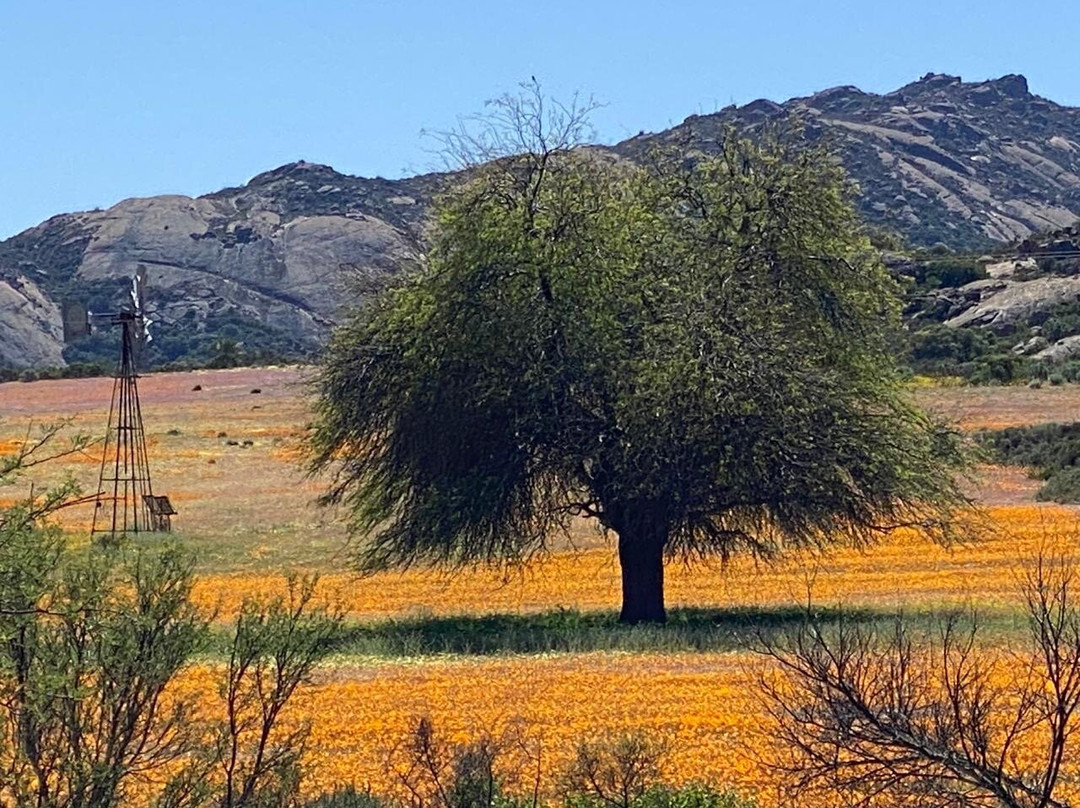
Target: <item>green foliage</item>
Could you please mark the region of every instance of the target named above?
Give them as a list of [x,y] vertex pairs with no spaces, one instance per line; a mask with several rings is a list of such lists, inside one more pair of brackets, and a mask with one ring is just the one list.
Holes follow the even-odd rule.
[[645,793],[639,804],[641,808],[752,808],[755,803],[729,790],[719,790],[709,786],[692,784],[678,788],[663,786],[654,787]]
[[426,717],[421,717],[405,741],[394,744],[387,761],[399,784],[398,794],[378,796],[348,788],[309,804],[309,808],[377,808],[381,805],[420,808],[540,808],[562,804],[563,808],[752,808],[753,803],[729,792],[694,783],[676,788],[664,784],[664,763],[670,747],[655,735],[639,732],[601,736],[577,744],[576,748],[557,750],[556,755],[569,757],[569,762],[557,774],[557,786],[553,793],[542,785],[542,763],[551,754],[543,738],[531,736],[529,726],[512,723],[499,732],[479,731],[464,741],[451,741]]
[[984,357],[996,347],[995,337],[991,332],[981,329],[963,329],[950,327],[942,324],[936,324],[915,332],[911,335],[911,359],[917,370],[936,364],[954,366],[975,361]]
[[933,259],[917,260],[913,276],[917,290],[924,292],[928,290],[959,287],[988,277],[985,266],[975,259],[938,257]]
[[977,364],[972,372],[967,377],[971,384],[1010,384],[1028,378],[1030,371],[1029,360],[1011,353],[1001,353],[983,357]]
[[[907,349],[907,360],[913,373],[920,375],[958,377],[974,385],[993,385],[1012,384],[1034,379],[1046,379],[1049,373],[1047,364],[1012,351],[1015,345],[1026,340],[1030,335],[1027,329],[1007,336],[998,336],[987,329],[975,328],[956,328],[937,323],[916,330],[909,335]],[[1065,373],[1065,366],[1058,366],[1058,373]],[[1069,368],[1068,373],[1080,375],[1077,370]]]
[[[191,602],[193,559],[174,546],[156,553],[133,550],[123,541],[74,551],[49,517],[77,497],[77,489],[69,483],[0,508],[0,804],[44,808],[107,808],[132,804],[131,788],[149,778],[165,785],[157,808],[255,808],[290,805],[297,801],[300,763],[307,728],[280,730],[280,719],[289,701],[333,643],[341,617],[311,605],[314,580],[290,579],[287,598],[264,603],[246,602],[236,622],[222,694],[228,718],[220,724],[199,720],[194,697],[166,698],[166,691],[194,655],[207,649],[208,620]],[[0,457],[0,482],[11,482],[35,467],[86,448],[87,439],[77,436],[62,444],[62,423],[31,434],[16,453]]]
[[1080,467],[1072,466],[1051,473],[1047,478],[1045,483],[1037,494],[1037,499],[1044,501],[1049,501],[1061,503],[1080,503]]
[[223,776],[219,806],[223,808],[281,805],[298,790],[300,763],[310,726],[305,723],[287,733],[275,734],[276,725],[297,688],[307,681],[315,664],[327,655],[340,632],[342,614],[311,605],[317,578],[288,578],[288,596],[267,602],[245,601],[237,618],[226,675],[220,690],[226,709],[226,720],[219,731],[214,764]]
[[661,781],[663,776],[663,759],[667,751],[666,746],[643,733],[638,732],[600,740],[583,742],[578,747],[575,756],[563,776],[563,788],[569,805],[575,808],[637,808],[661,803],[646,798]]
[[702,784],[690,784],[676,788],[664,784],[665,761],[671,750],[670,746],[653,735],[636,732],[580,743],[562,778],[565,808],[753,808],[754,803],[730,791],[722,791]]
[[[1040,500],[1064,503],[1080,503],[1080,422],[1067,424],[1048,424],[984,432],[979,435],[979,440],[997,462],[1031,469],[1034,475],[1045,481],[1037,496]],[[1052,375],[1051,384],[1055,383]]]
[[1043,469],[1059,469],[1077,465],[1080,460],[1080,423],[1062,424],[1054,423],[984,432],[979,436],[982,443],[990,449],[1000,461],[1013,465]]
[[349,786],[322,795],[305,803],[304,808],[383,808],[388,805],[387,801],[381,799],[368,790],[359,790],[354,786]]
[[[655,785],[645,790],[630,803],[630,808],[754,808],[755,803],[730,790],[720,790],[707,785],[691,784],[679,787],[663,785]],[[576,795],[565,799],[566,808],[613,808],[611,803],[602,801],[591,795]]]
[[[582,612],[562,609],[526,615],[498,614],[476,616],[412,617],[352,625],[345,630],[337,651],[349,656],[413,658],[427,656],[619,652],[678,653],[745,649],[748,635],[789,630],[805,618],[803,609],[790,607],[709,609],[677,608],[670,611],[666,626],[619,624],[617,612]],[[825,623],[833,621],[832,610],[821,610],[816,618]],[[869,611],[858,618],[869,621],[877,618]]]
[[[963,500],[953,476],[964,465],[957,437],[907,403],[888,339],[898,324],[897,290],[862,234],[842,171],[826,152],[771,142],[755,145],[730,135],[718,155],[691,163],[657,153],[645,168],[616,164],[589,152],[542,146],[477,169],[472,180],[440,201],[428,266],[360,311],[335,335],[320,376],[313,467],[335,471],[326,502],[346,505],[354,532],[368,537],[359,560],[365,569],[429,562],[458,564],[522,559],[545,549],[549,538],[584,513],[618,535],[624,578],[624,619],[663,620],[662,559],[676,555],[774,554],[783,548],[843,540],[864,543],[897,524],[916,524],[942,535]],[[529,113],[510,118],[535,133]]]
[[181,699],[168,705],[163,698],[165,689],[198,648],[206,626],[188,599],[191,583],[190,562],[174,549],[155,557],[138,554],[126,559],[113,549],[95,548],[84,558],[73,558],[64,551],[59,533],[54,528],[29,527],[14,538],[9,535],[0,553],[0,637],[3,641],[0,653],[0,739],[5,763],[0,796],[5,804],[60,806],[116,806],[143,771],[165,769],[181,761],[196,740],[191,731],[194,704]]
[[1041,324],[1043,336],[1052,343],[1069,336],[1080,334],[1080,303],[1072,302],[1058,304],[1051,309],[1045,321]]

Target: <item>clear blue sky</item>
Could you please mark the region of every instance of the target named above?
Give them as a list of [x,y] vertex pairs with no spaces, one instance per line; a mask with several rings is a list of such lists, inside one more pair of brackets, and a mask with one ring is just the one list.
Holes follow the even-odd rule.
[[887,92],[932,70],[980,80],[1014,72],[1027,74],[1033,91],[1058,102],[1080,107],[1080,50],[1073,6],[1064,0],[889,2],[723,2],[604,2],[419,1],[407,2],[188,0],[67,2],[0,0],[0,239],[57,213],[110,205],[126,197],[168,193],[198,194],[245,182],[256,173],[296,159],[327,163],[346,173],[394,177],[435,167],[420,130],[450,126],[457,115],[477,111],[485,101],[534,74],[555,96],[583,90],[608,104],[594,118],[599,141],[615,141],[640,131],[662,129],[693,114],[764,97],[780,100],[840,84],[855,84],[868,91]]

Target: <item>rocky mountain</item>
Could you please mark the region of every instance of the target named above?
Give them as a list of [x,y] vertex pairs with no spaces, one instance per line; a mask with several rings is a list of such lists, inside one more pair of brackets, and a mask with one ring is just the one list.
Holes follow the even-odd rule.
[[186,357],[222,337],[260,345],[272,353],[298,355],[322,345],[354,283],[369,284],[407,269],[419,260],[427,204],[445,178],[431,175],[396,181],[345,176],[326,166],[297,162],[256,176],[246,185],[195,198],[173,195],[125,200],[106,210],[59,215],[0,244],[0,338],[0,365],[58,365],[66,358],[94,359],[112,355],[108,337],[63,349],[60,304],[65,299],[84,301],[92,311],[109,311],[122,301],[130,279],[139,265],[146,267],[149,281],[148,307],[156,324],[151,361],[163,362]]
[[[224,340],[277,355],[300,355],[318,348],[361,284],[367,287],[421,262],[427,211],[433,196],[454,177],[437,174],[390,180],[345,176],[324,165],[298,162],[258,175],[245,185],[200,197],[166,196],[125,200],[106,210],[62,214],[0,243],[0,366],[44,366],[111,356],[113,341],[104,334],[65,348],[62,341],[61,304],[65,299],[85,301],[91,310],[110,310],[122,299],[130,277],[140,264],[149,271],[149,305],[158,324],[149,362],[206,361]],[[806,137],[831,139],[861,190],[859,205],[865,218],[925,247],[940,243],[955,249],[980,249],[1069,225],[1080,218],[1080,109],[1063,107],[1031,94],[1023,76],[967,84],[956,77],[931,74],[890,94],[876,96],[851,87],[836,88],[781,104],[763,100],[688,119],[670,130],[638,136],[608,148],[633,160],[656,144],[672,144],[697,154],[714,151],[729,128],[751,133],[795,115],[804,122]]]
[[867,94],[855,87],[839,87],[779,104],[764,99],[704,116],[692,116],[679,125],[658,134],[642,134],[615,147],[622,154],[634,157],[658,142],[706,152],[713,151],[729,127],[749,132],[794,116],[802,121],[810,138],[828,138],[839,152],[848,171],[861,187],[860,210],[866,220],[903,234],[913,244],[927,246],[940,242],[954,249],[982,249],[996,243],[1017,241],[1037,232],[1067,227],[1080,219],[1080,108],[1064,107],[1030,93],[1026,78],[1014,74],[986,82],[968,83],[955,76],[932,74],[886,95]]

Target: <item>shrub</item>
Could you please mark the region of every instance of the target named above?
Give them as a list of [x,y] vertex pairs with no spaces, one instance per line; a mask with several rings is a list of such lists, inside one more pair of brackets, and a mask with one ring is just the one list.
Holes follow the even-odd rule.
[[[73,483],[0,508],[0,804],[49,808],[111,808],[132,804],[131,784],[166,779],[158,808],[254,808],[293,805],[298,799],[299,766],[308,728],[280,730],[280,716],[317,661],[328,653],[342,618],[311,605],[315,579],[289,579],[288,597],[266,603],[246,602],[237,620],[221,691],[228,718],[219,725],[196,720],[195,696],[166,700],[165,692],[208,639],[208,621],[191,602],[193,559],[175,546],[157,552],[131,551],[125,541],[74,551],[48,516],[78,496]],[[57,442],[61,427],[55,425],[0,460],[0,482],[9,481],[37,465],[83,449],[88,441],[77,436],[64,446]]]
[[357,790],[354,785],[320,795],[316,798],[305,803],[303,808],[385,808],[386,803],[368,790]]
[[973,384],[1008,384],[1024,378],[1026,374],[1026,360],[1011,353],[1004,353],[986,357],[981,360],[969,377],[969,382]]
[[1080,467],[1070,465],[1070,467],[1055,471],[1047,478],[1046,482],[1038,492],[1036,496],[1038,500],[1062,503],[1080,503]]
[[585,742],[578,747],[576,755],[563,777],[563,789],[569,803],[582,808],[635,808],[642,805],[646,796],[661,783],[663,776],[663,759],[667,750],[664,745],[639,732],[597,742]]
[[968,362],[984,356],[994,348],[993,334],[981,329],[961,329],[937,324],[915,332],[911,336],[911,358],[916,363],[933,361],[950,360],[957,362]]
[[775,743],[770,768],[779,777],[780,805],[995,806],[999,808],[1067,808],[1073,782],[1063,761],[1076,761],[1075,738],[1080,670],[1080,609],[1076,600],[1077,570],[1067,557],[1040,554],[1021,580],[1019,602],[1023,602],[1029,637],[1002,655],[984,653],[986,630],[979,617],[950,613],[928,633],[899,612],[890,631],[881,632],[852,620],[827,628],[816,621],[809,606],[804,624],[786,638],[764,638],[759,649],[772,663],[758,677]]
[[1035,476],[1046,482],[1037,495],[1040,500],[1067,503],[1080,502],[1080,422],[1068,424],[1046,424],[1027,427],[1018,427],[981,433],[978,440],[997,462],[1032,469]]
[[963,286],[969,283],[989,277],[984,265],[975,260],[958,258],[940,258],[925,261],[916,265],[913,275],[917,289],[924,290],[942,288],[953,288]]
[[754,803],[729,790],[718,790],[707,785],[691,784],[677,788],[666,786],[655,786],[646,791],[639,800],[635,808],[753,808]]

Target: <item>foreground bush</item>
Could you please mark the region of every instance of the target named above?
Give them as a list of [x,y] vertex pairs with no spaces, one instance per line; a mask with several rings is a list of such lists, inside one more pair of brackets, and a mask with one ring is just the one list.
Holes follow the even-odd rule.
[[668,746],[656,737],[640,732],[611,736],[580,742],[556,778],[555,788],[542,784],[542,758],[553,752],[525,726],[512,725],[501,733],[483,732],[466,741],[453,742],[439,732],[428,718],[420,719],[411,734],[394,748],[389,761],[399,788],[381,797],[350,788],[308,804],[313,808],[371,808],[374,804],[414,808],[534,808],[560,804],[567,808],[748,808],[753,804],[732,793],[697,784],[675,787],[665,783]]
[[777,741],[774,768],[782,777],[790,804],[993,806],[1000,808],[1068,808],[1075,776],[1077,712],[1080,707],[1080,606],[1077,601],[1077,571],[1067,559],[1041,557],[1021,585],[1029,630],[1027,646],[1000,653],[989,652],[982,643],[984,632],[978,621],[954,616],[944,621],[936,635],[923,636],[901,615],[892,631],[881,634],[853,622],[828,631],[812,620],[786,641],[765,640],[762,649],[775,666],[760,679]]
[[[169,690],[193,657],[207,647],[209,619],[192,605],[193,561],[176,547],[153,553],[129,550],[123,543],[74,552],[48,516],[78,499],[74,486],[66,485],[0,510],[0,806],[47,808],[105,808],[148,805],[155,797],[160,808],[283,806],[296,803],[306,727],[284,732],[280,719],[294,693],[331,647],[342,618],[312,605],[314,580],[290,580],[286,599],[245,603],[237,619],[220,688],[226,719],[209,721],[197,696],[180,697]],[[28,469],[86,446],[81,438],[54,451],[60,429],[53,426],[0,461],[0,482],[9,482]]]

